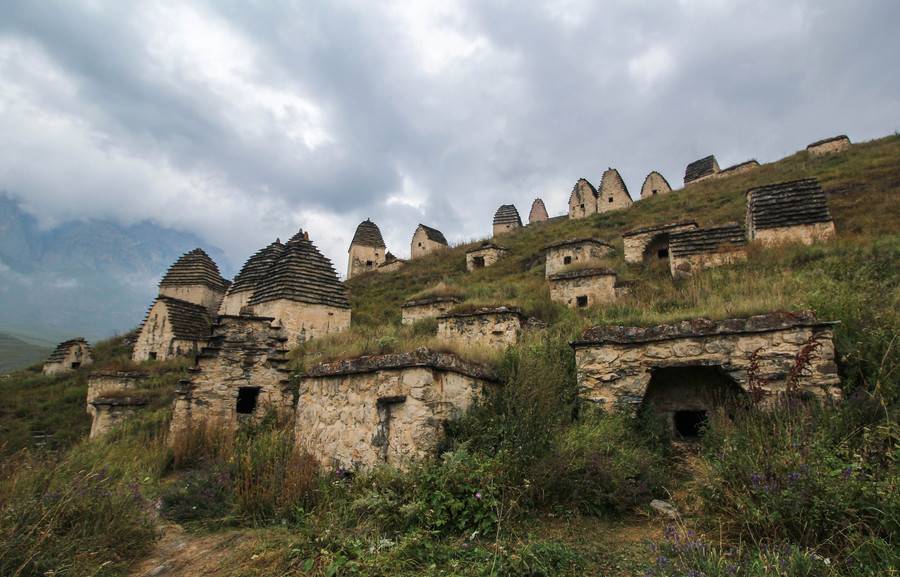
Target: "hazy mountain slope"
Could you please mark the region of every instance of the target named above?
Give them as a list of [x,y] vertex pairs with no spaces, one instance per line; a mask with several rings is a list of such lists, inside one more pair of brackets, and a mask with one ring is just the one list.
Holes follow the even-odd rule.
[[51,352],[52,347],[39,345],[16,337],[12,335],[0,332],[0,374],[4,374],[14,370],[30,366],[43,360]]
[[0,330],[55,340],[73,336],[83,336],[94,339],[129,330],[139,323],[156,291],[156,284],[168,266],[182,253],[199,246],[208,251],[227,277],[232,270],[220,250],[209,246],[194,235],[164,228],[148,222],[127,226],[96,220],[70,222],[49,230],[41,230],[33,217],[22,210],[11,197],[0,195]]

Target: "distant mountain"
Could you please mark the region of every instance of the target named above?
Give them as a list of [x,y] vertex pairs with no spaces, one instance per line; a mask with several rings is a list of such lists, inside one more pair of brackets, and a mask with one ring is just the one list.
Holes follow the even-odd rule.
[[54,348],[45,344],[37,344],[18,337],[0,332],[0,375],[19,369],[27,367],[44,360]]
[[0,193],[0,330],[55,341],[79,335],[94,340],[129,331],[140,322],[157,290],[157,283],[169,265],[183,253],[197,247],[203,247],[219,265],[224,276],[231,277],[232,271],[221,250],[210,246],[194,235],[162,227],[146,221],[128,227],[101,220],[73,221],[49,230],[40,230],[34,217],[22,210],[14,199]]

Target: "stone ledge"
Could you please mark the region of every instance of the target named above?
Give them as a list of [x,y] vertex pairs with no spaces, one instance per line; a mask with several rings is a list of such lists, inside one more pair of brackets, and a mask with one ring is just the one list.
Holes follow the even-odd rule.
[[584,238],[574,238],[561,241],[550,244],[544,247],[545,250],[578,244],[593,244],[605,247],[614,250],[614,247],[610,244],[602,240],[590,237]]
[[588,268],[572,271],[559,273],[551,275],[548,277],[550,281],[599,276],[616,276],[616,272],[607,268]]
[[89,372],[88,379],[97,378],[105,378],[138,379],[148,378],[150,377],[150,373],[142,371],[125,371],[103,370]]
[[460,318],[491,315],[511,314],[523,318],[525,318],[520,308],[514,307],[498,306],[500,307],[488,307],[478,308],[470,311],[450,312],[441,315],[436,318],[440,319],[455,318]]
[[[218,320],[230,319],[235,320],[246,320],[250,321],[271,322],[269,323],[276,321],[275,317],[262,316],[250,315],[234,315],[225,314],[221,315],[216,315]],[[214,324],[222,324],[218,322]]]
[[462,297],[450,296],[435,296],[433,297],[428,297],[420,299],[406,301],[401,306],[401,308],[407,308],[447,302],[454,303],[459,303],[463,301]]
[[585,330],[580,339],[569,344],[574,348],[608,343],[623,344],[642,343],[686,338],[768,332],[800,327],[825,327],[837,324],[833,321],[818,321],[813,311],[790,312],[781,311],[750,317],[715,321],[704,318],[699,318],[682,321],[676,324],[666,324],[648,327],[608,326],[596,326]]
[[148,404],[148,400],[141,397],[98,397],[91,401],[90,405],[97,406],[144,406]]
[[499,378],[493,370],[483,366],[463,360],[453,354],[437,352],[426,348],[420,348],[411,352],[365,356],[352,359],[317,364],[300,374],[301,377],[325,377],[376,372],[383,370],[395,370],[409,368],[432,368],[457,373],[474,378],[494,382],[499,382]]
[[469,249],[464,252],[467,254],[472,253],[484,250],[489,250],[508,251],[509,249],[493,243],[489,242],[473,248]]
[[623,238],[634,236],[651,232],[662,231],[673,228],[692,225],[696,227],[698,226],[696,221],[692,220],[685,220],[676,222],[642,227],[629,230],[622,234]]

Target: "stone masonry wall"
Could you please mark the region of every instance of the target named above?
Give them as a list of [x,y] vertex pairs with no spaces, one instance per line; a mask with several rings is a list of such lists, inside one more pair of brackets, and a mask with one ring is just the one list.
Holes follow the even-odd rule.
[[690,221],[683,222],[644,228],[631,231],[623,235],[624,251],[624,257],[626,262],[630,264],[641,264],[644,260],[644,254],[648,246],[652,244],[660,237],[666,237],[670,234],[675,232],[697,228],[696,222]]
[[223,299],[219,309],[218,314],[223,315],[239,315],[244,307],[248,306],[248,302],[253,293],[249,290],[227,294]]
[[485,346],[503,349],[517,343],[522,329],[522,319],[521,314],[513,309],[508,309],[504,307],[496,312],[485,312],[479,313],[446,315],[438,318],[437,337],[443,341],[463,347],[476,347]]
[[290,349],[310,339],[345,330],[350,327],[351,317],[351,310],[336,307],[292,301],[284,299],[279,299],[258,304],[253,306],[253,314],[258,316],[275,318],[282,326]]
[[[587,331],[580,341],[574,343],[578,381],[581,397],[612,409],[633,409],[641,403],[654,369],[675,367],[718,366],[746,392],[749,384],[748,370],[755,352],[758,365],[756,380],[769,403],[777,393],[785,392],[785,381],[795,363],[796,355],[809,343],[815,343],[811,349],[808,366],[799,377],[796,387],[818,397],[841,397],[831,324],[776,315],[755,317],[717,322],[701,319],[649,329],[658,333],[658,337],[629,343],[629,333],[643,333],[646,329],[623,327],[600,327]],[[607,334],[598,338],[588,334],[595,329]],[[699,328],[694,335],[679,328]],[[736,330],[728,330],[728,324],[737,326]]]
[[351,469],[370,468],[382,463],[400,467],[433,455],[443,435],[443,423],[459,418],[494,380],[492,375],[453,356],[420,349],[414,352],[362,358],[316,366],[300,379],[294,438],[299,447],[311,453],[324,465]]
[[211,313],[215,314],[219,308],[225,293],[215,291],[203,285],[177,285],[173,286],[161,286],[159,289],[159,296],[166,296],[206,307]]
[[42,374],[47,375],[52,375],[64,373],[72,371],[73,363],[77,363],[81,366],[86,366],[92,364],[92,358],[90,348],[85,344],[78,343],[71,346],[67,349],[63,358],[58,361],[51,361],[45,362],[42,368]]
[[101,398],[92,401],[91,406],[93,418],[89,438],[93,439],[106,434],[112,429],[133,418],[146,406],[146,402],[142,399],[122,397],[112,398]]
[[88,378],[88,385],[86,402],[87,404],[87,412],[93,415],[94,413],[92,402],[97,399],[112,394],[119,394],[123,392],[136,389],[141,386],[141,381],[148,377],[147,373],[139,372],[97,371],[90,374]]
[[[282,330],[272,324],[273,319],[260,317],[222,317],[214,328],[210,344],[198,358],[196,367],[191,370],[190,377],[179,384],[173,412],[170,441],[187,430],[201,423],[233,431],[243,420],[256,420],[271,411],[285,418],[291,417],[293,409],[293,391],[289,381],[290,373],[284,366],[287,361],[285,355],[287,342]],[[255,406],[251,412],[239,414],[237,404],[242,388],[259,388]]]
[[401,324],[406,325],[413,324],[418,321],[428,318],[434,318],[446,313],[460,302],[459,298],[445,297],[447,298],[429,299],[424,299],[405,303],[401,308]]
[[375,270],[379,265],[385,261],[385,257],[386,249],[375,247],[352,244],[349,250],[349,261],[348,266],[347,279],[369,271]]
[[[550,277],[550,297],[553,302],[561,303],[571,308],[590,307],[615,302],[617,298],[616,287],[617,276],[614,272],[594,274],[584,274],[576,272],[569,274],[564,273]],[[586,298],[583,304],[579,304],[578,297]]]
[[[467,269],[469,271],[477,270],[479,268],[485,268],[491,266],[508,253],[508,251],[500,248],[489,247],[470,251],[466,253]],[[483,258],[483,266],[479,267],[475,264],[478,257]]]
[[819,143],[815,143],[806,148],[811,156],[818,156],[840,152],[850,147],[851,143],[849,138],[843,137]]
[[[615,250],[611,246],[592,241],[585,241],[553,245],[546,248],[545,267],[545,277],[547,278],[574,266],[589,266],[598,264],[603,258],[612,254]],[[565,262],[568,257],[569,261]]]
[[435,252],[446,250],[447,246],[438,242],[429,239],[425,231],[420,228],[414,233],[411,243],[411,249],[410,258],[415,259],[426,255]]
[[156,360],[164,360],[180,356],[197,353],[207,344],[207,340],[188,340],[176,338],[168,321],[165,301],[157,301],[148,313],[146,321],[133,348],[132,359],[139,362],[151,359],[151,352],[156,354]]
[[835,235],[835,229],[833,221],[816,223],[758,230],[754,231],[754,241],[768,247],[788,243],[801,243],[807,245],[832,239]]
[[747,257],[746,249],[742,247],[737,249],[684,256],[675,256],[670,253],[669,261],[670,263],[670,272],[674,278],[685,278],[700,270],[733,264],[745,261]]

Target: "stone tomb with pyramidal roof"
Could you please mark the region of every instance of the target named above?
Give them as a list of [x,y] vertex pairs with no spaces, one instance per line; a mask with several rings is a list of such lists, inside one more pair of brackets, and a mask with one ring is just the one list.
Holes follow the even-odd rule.
[[294,346],[312,338],[344,330],[350,326],[351,313],[347,289],[339,279],[330,260],[323,256],[305,234],[301,231],[286,243],[283,251],[260,280],[248,302],[253,314],[262,317],[270,317],[283,327],[290,346]]
[[189,371],[189,377],[180,382],[176,392],[170,439],[174,442],[185,432],[206,426],[232,432],[243,423],[256,422],[270,412],[283,419],[291,419],[294,408],[294,389],[290,383],[290,371],[286,368],[288,339],[281,327],[270,317],[224,315],[219,317],[213,328],[209,344],[197,358],[196,366]]
[[597,201],[597,212],[602,213],[614,210],[630,207],[633,203],[623,179],[617,170],[613,168],[608,168],[602,175]]
[[367,219],[358,225],[349,249],[347,279],[352,278],[360,274],[374,270],[384,263],[387,255],[386,246],[378,225]]
[[568,204],[569,210],[568,214],[570,219],[579,219],[586,218],[593,214],[597,213],[598,193],[592,184],[585,178],[580,178],[574,186],[569,198]]
[[493,236],[501,235],[522,227],[522,222],[519,213],[514,205],[510,204],[500,206],[495,213],[493,220]]
[[83,338],[80,337],[60,342],[45,362],[42,368],[43,375],[51,375],[69,372],[92,363],[92,350],[88,342]]
[[671,187],[665,178],[657,171],[652,171],[647,176],[642,186],[640,195],[641,199],[645,199],[653,197],[667,194],[672,192]]
[[795,242],[807,244],[828,240],[834,237],[835,229],[825,196],[817,179],[803,179],[753,188],[747,191],[747,229],[749,239],[767,246]]
[[[751,317],[716,321],[700,318],[650,327],[597,326],[587,330],[573,343],[580,396],[611,410],[633,412],[648,408],[665,417],[676,436],[694,437],[713,411],[731,401],[755,401],[765,406],[784,393],[823,398],[841,396],[833,342],[833,323],[819,321],[811,311],[797,313],[779,312]],[[798,371],[798,359],[803,360],[803,367]]]
[[159,296],[167,297],[204,306],[210,313],[215,314],[218,310],[221,302],[229,286],[229,282],[222,277],[218,267],[204,250],[197,248],[181,256],[169,269],[162,279],[159,285]]
[[284,251],[284,246],[277,238],[276,241],[251,256],[240,270],[226,293],[219,310],[219,314],[226,315],[238,315],[247,307],[257,285],[265,276],[271,267]]
[[747,243],[745,231],[738,223],[729,223],[705,228],[694,228],[673,233],[669,236],[669,258],[670,272],[674,278],[685,278],[700,270],[739,262],[747,259],[746,247]]
[[539,198],[534,200],[529,213],[528,222],[529,224],[533,224],[549,220],[549,216],[543,200]]

